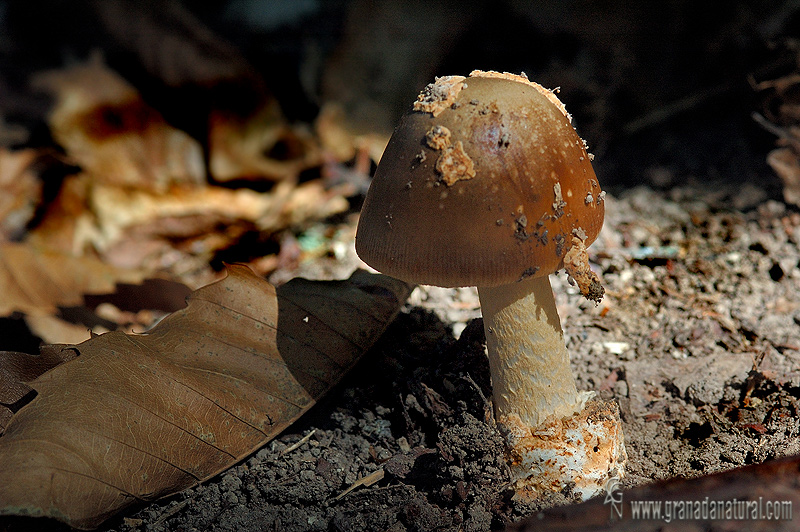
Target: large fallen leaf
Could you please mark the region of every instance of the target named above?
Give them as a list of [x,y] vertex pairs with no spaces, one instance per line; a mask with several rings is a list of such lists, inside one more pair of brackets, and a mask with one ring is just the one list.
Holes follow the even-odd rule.
[[132,335],[110,332],[78,345],[60,347],[80,354],[29,383],[38,395],[14,415],[0,441],[0,514],[50,516],[78,528],[91,528],[132,503],[151,500],[185,489],[224,470],[265,444],[302,414],[347,371],[383,331],[409,293],[409,286],[387,277],[358,272],[347,281],[317,282],[295,279],[277,290],[242,266],[232,266],[226,279],[194,291],[186,308],[170,315],[146,335]]

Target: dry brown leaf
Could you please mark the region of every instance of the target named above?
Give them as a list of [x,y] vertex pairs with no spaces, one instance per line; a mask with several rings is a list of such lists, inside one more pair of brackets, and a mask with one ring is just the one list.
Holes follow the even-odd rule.
[[15,311],[33,315],[51,314],[60,306],[73,306],[82,304],[84,294],[95,294],[112,293],[117,282],[138,283],[144,278],[142,272],[115,268],[90,257],[77,257],[33,247],[25,244],[15,243],[0,243],[0,293],[4,294],[0,300],[0,316],[6,316]]
[[41,199],[42,189],[42,184],[38,177],[30,168],[39,156],[37,150],[27,149],[15,151],[0,148],[0,241],[11,239],[20,235],[34,215],[36,207]]
[[26,315],[24,318],[25,323],[31,332],[45,343],[52,344],[66,344],[79,343],[89,339],[91,336],[92,332],[86,325],[80,324],[72,323],[54,315],[45,315]]
[[[298,128],[288,125],[278,102],[268,89],[265,82],[239,50],[216,34],[179,2],[159,2],[157,8],[146,3],[105,0],[92,4],[109,35],[131,55],[131,59],[171,89],[161,95],[172,106],[173,117],[177,106],[180,115],[192,115],[199,121],[208,119],[209,174],[218,182],[249,178],[276,180],[295,178],[302,169],[317,164],[317,150],[310,136]],[[197,107],[193,110],[189,107],[193,102]],[[147,34],[146,40],[138,37]]]
[[315,122],[315,130],[322,148],[325,152],[332,156],[339,162],[347,161],[353,158],[358,150],[364,150],[375,164],[379,162],[389,140],[388,136],[373,132],[356,134],[348,129],[345,113],[341,106],[333,103],[327,103],[322,108]]
[[13,406],[34,390],[27,384],[54,367],[75,357],[76,353],[61,346],[48,345],[41,348],[39,355],[35,356],[25,353],[0,351],[0,435],[2,435],[14,411]]
[[188,307],[171,315],[146,335],[108,333],[78,345],[61,348],[80,353],[76,358],[49,371],[29,384],[39,394],[13,416],[0,440],[0,514],[50,516],[76,527],[91,528],[132,503],[148,501],[185,489],[224,470],[259,448],[299,417],[350,368],[383,331],[409,293],[410,287],[390,278],[359,271],[347,281],[317,282],[295,279],[277,290],[243,266],[232,266],[226,279],[197,290],[190,298]]
[[279,180],[296,178],[302,170],[320,163],[319,150],[308,132],[288,126],[273,101],[268,101],[250,116],[238,117],[229,112],[213,109],[209,117],[209,171],[215,180],[223,182],[239,179],[260,179]]
[[[321,219],[348,209],[348,201],[335,191],[325,189],[319,179],[298,185],[288,181],[279,182],[269,193],[261,193],[248,189],[233,190],[221,187],[174,186],[164,193],[93,183],[86,175],[69,177],[41,224],[29,233],[28,240],[39,246],[79,255],[91,250],[97,252],[105,262],[120,268],[137,268],[148,271],[169,271],[176,275],[181,274],[172,265],[187,266],[192,262],[189,252],[204,265],[215,251],[229,246],[247,229],[269,234],[316,219]],[[175,241],[192,242],[187,252],[176,249]]]
[[[130,191],[118,187],[100,186],[93,187],[91,209],[95,214],[103,240],[94,243],[102,249],[108,242],[117,239],[126,228],[151,224],[161,226],[164,236],[184,237],[208,232],[209,217],[214,224],[226,221],[243,220],[256,224],[261,231],[274,232],[311,219],[323,218],[344,210],[349,206],[343,197],[327,193],[318,181],[311,181],[298,186],[290,182],[279,183],[268,193],[261,193],[248,189],[231,190],[219,187],[174,187],[166,195],[144,191]],[[172,236],[159,220],[184,218],[189,219],[194,217],[197,229],[183,226]]]
[[43,73],[35,77],[33,84],[37,89],[48,91],[56,97],[56,104],[50,115],[50,128],[54,137],[72,159],[86,171],[102,182],[141,188],[165,189],[168,185],[178,183],[202,183],[205,179],[205,166],[201,146],[187,134],[170,126],[158,112],[146,104],[136,90],[117,74],[106,67],[97,55],[85,64],[66,69]]
[[24,315],[23,319],[29,330],[45,344],[77,344],[87,340],[93,336],[114,330],[132,333],[140,333],[148,330],[169,313],[184,308],[187,297],[191,294],[192,290],[184,284],[164,279],[152,278],[138,284],[117,283],[112,294],[84,294],[83,305],[71,308],[61,308],[57,315]]
[[86,173],[66,177],[63,181],[55,199],[49,203],[42,219],[35,227],[30,229],[26,236],[26,242],[34,246],[77,256],[83,255],[86,251],[85,247],[96,237],[91,235],[96,233],[94,218],[87,208],[92,187],[92,178]]
[[[130,192],[118,187],[93,186],[91,209],[95,216],[97,230],[82,233],[93,237],[91,244],[108,263],[123,268],[140,268],[150,271],[171,271],[178,274],[170,265],[185,266],[191,262],[189,254],[206,264],[217,250],[228,247],[247,230],[257,230],[264,234],[269,234],[313,220],[323,218],[347,210],[348,204],[344,197],[325,190],[318,180],[299,185],[286,181],[279,183],[268,193],[260,193],[247,189],[232,190],[219,187],[175,187],[167,194],[157,194],[145,191]],[[176,249],[175,241],[184,241],[183,251]]]

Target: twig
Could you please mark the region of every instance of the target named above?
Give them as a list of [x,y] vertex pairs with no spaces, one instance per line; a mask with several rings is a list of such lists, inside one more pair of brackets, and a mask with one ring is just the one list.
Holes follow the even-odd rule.
[[758,112],[753,112],[750,117],[765,130],[782,139],[791,140],[792,136],[787,130],[771,122]]
[[790,145],[794,151],[800,153],[800,139],[790,131],[771,122],[759,113],[753,112],[751,115],[752,119],[764,129]]
[[157,520],[152,523],[151,527],[156,527],[180,511],[188,505],[190,501],[189,499],[184,499],[186,500],[180,502],[161,515]]
[[483,401],[484,405],[484,421],[488,424],[494,424],[494,414],[492,405],[490,401],[484,394],[481,389],[473,379],[469,373],[465,373],[465,374],[462,378],[471,384],[476,390],[480,396]]
[[[735,77],[727,79],[714,86],[704,88],[673,101],[667,103],[642,116],[631,121],[624,125],[623,130],[625,134],[632,135],[665,122],[688,111],[698,108],[726,94],[741,90],[740,75]],[[764,76],[778,68],[794,64],[794,56],[788,59],[781,57],[770,63],[764,65],[751,74],[752,80],[749,85],[754,88],[754,80]]]
[[306,435],[298,441],[283,450],[279,453],[279,457],[289,453],[295,450],[301,446],[305,443],[309,441],[312,435],[313,436],[317,429],[313,429]]
[[748,80],[752,88],[757,91],[762,91],[766,89],[774,89],[779,92],[782,92],[793,85],[800,84],[800,74],[794,73],[777,79],[764,81],[760,82],[756,82],[754,76],[748,76]]
[[733,86],[732,82],[725,82],[698,92],[695,92],[677,100],[665,104],[642,116],[631,121],[624,125],[623,129],[626,134],[633,135],[651,127],[661,124],[687,111],[697,108],[718,97],[732,90]]
[[357,480],[354,483],[341,493],[332,499],[334,501],[338,501],[358,487],[363,486],[368,487],[383,479],[384,477],[384,470],[381,468],[368,475]]

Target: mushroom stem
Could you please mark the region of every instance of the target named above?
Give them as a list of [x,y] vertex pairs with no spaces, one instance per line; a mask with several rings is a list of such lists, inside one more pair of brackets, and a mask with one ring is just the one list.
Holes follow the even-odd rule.
[[576,388],[548,275],[496,287],[478,287],[487,342],[496,417],[499,421],[515,413],[525,425],[536,428],[550,416],[564,418],[581,410],[583,405]]
[[547,490],[560,491],[569,486],[576,497],[583,500],[602,492],[609,478],[622,478],[627,457],[618,406],[614,403],[597,400],[592,392],[577,392],[552,291],[547,275],[497,287],[478,287],[486,333],[497,425],[504,437],[511,475],[517,497],[537,496]]

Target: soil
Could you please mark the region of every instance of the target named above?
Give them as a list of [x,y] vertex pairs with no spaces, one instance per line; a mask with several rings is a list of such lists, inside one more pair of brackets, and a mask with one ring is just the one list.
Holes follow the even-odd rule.
[[[551,276],[578,386],[620,404],[629,459],[623,485],[627,488],[673,477],[697,477],[800,452],[797,418],[800,413],[800,305],[794,295],[800,291],[800,215],[755,186],[684,186],[666,190],[638,187],[607,196],[607,219],[602,234],[588,252],[608,291],[599,306],[584,300],[563,274]],[[414,531],[494,531],[550,506],[574,503],[568,493],[550,493],[534,501],[517,501],[509,486],[501,439],[493,424],[489,376],[477,297],[473,289],[418,288],[390,329],[341,384],[290,429],[240,465],[202,485],[109,522],[103,531],[338,531],[361,530]],[[331,263],[303,263],[297,275],[330,277]]]

